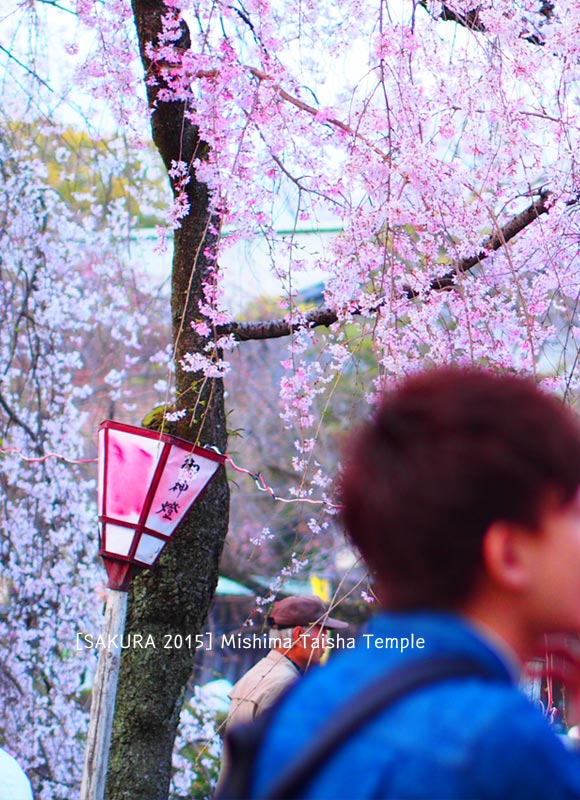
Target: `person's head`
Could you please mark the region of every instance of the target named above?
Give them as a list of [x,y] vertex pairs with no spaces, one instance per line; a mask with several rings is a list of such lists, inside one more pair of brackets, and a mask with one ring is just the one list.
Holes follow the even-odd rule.
[[306,670],[309,666],[319,664],[322,657],[328,646],[329,634],[328,629],[319,625],[297,626],[279,630],[270,630],[270,647],[287,656],[302,670]]
[[[345,524],[353,542],[358,546],[371,572],[382,604],[394,610],[438,609],[458,610],[465,606],[483,574],[495,568],[493,560],[499,553],[509,571],[514,543],[529,549],[534,538],[542,537],[546,514],[573,508],[580,483],[580,428],[575,417],[559,400],[541,391],[530,379],[473,369],[437,368],[410,377],[384,396],[372,419],[351,437],[339,486]],[[578,550],[580,559],[580,512],[578,516]],[[577,576],[580,602],[580,571]],[[515,561],[521,562],[519,549]]]
[[[347,623],[329,616],[329,611],[321,599],[316,596],[299,595],[287,597],[275,603],[268,619],[271,646],[287,655],[303,670],[310,665],[319,663],[328,643],[329,630],[347,628]],[[292,642],[291,647],[287,646],[288,641]]]

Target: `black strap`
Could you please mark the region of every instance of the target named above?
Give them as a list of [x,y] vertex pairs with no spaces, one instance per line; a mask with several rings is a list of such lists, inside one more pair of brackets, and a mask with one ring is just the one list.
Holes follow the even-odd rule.
[[342,708],[336,711],[313,743],[309,743],[306,749],[298,754],[262,798],[262,800],[296,800],[303,788],[328,757],[353,733],[379,712],[410,692],[436,681],[472,676],[488,679],[498,679],[498,669],[493,670],[470,658],[450,655],[436,658],[426,658],[400,668],[368,685]]

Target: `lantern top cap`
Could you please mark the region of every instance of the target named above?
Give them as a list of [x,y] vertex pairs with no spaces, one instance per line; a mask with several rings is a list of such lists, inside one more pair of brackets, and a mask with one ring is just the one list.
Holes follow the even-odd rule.
[[207,447],[200,447],[187,440],[172,434],[160,432],[146,428],[126,424],[110,420],[104,420],[99,426],[99,431],[107,429],[115,430],[138,436],[163,442],[179,447],[187,451],[202,454],[207,458],[223,464],[226,460],[226,456],[216,449]]

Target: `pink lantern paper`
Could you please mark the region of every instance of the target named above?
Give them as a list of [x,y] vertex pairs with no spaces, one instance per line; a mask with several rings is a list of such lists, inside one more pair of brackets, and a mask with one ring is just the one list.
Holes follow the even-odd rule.
[[225,459],[223,455],[194,445],[177,437],[106,420],[99,427],[99,455],[98,508],[101,542],[99,554],[103,557],[111,588],[127,591],[133,576],[139,569],[153,565],[184,515],[201,493]]

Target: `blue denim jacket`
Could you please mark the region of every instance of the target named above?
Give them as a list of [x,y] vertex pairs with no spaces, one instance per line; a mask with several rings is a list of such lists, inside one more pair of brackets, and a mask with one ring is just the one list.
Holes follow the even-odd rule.
[[[326,667],[314,669],[283,699],[255,765],[252,798],[258,799],[279,773],[300,750],[316,740],[319,731],[347,700],[381,675],[418,658],[446,654],[466,654],[488,666],[497,677],[497,682],[471,677],[438,682],[411,693],[381,712],[341,746],[311,779],[301,796],[305,800],[401,800],[405,798],[533,800],[540,799],[580,798],[580,756],[566,749],[544,718],[515,685],[507,665],[471,627],[451,614],[382,614],[376,617],[366,636],[358,641],[356,649],[333,655]],[[424,641],[424,648],[397,648],[396,643],[413,636]]]

